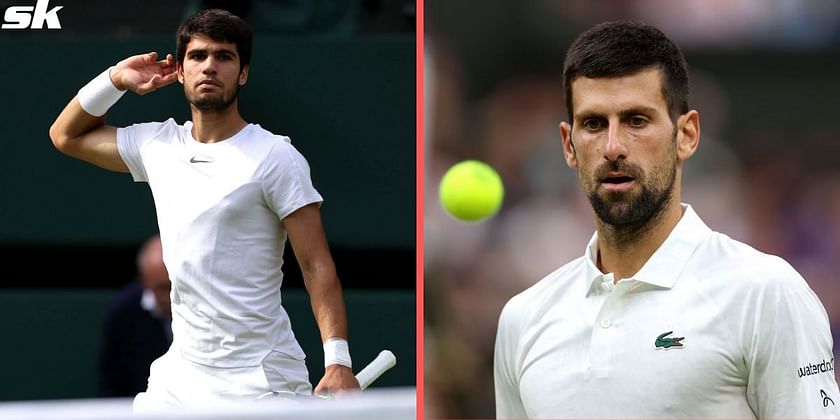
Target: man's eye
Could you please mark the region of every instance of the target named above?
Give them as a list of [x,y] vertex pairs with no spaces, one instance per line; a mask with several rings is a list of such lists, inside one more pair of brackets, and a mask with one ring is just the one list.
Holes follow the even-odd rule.
[[595,119],[589,119],[584,121],[582,125],[587,129],[590,130],[597,130],[603,127],[602,121]]
[[641,117],[631,117],[629,121],[630,125],[634,127],[642,127],[646,125],[647,124],[647,120]]

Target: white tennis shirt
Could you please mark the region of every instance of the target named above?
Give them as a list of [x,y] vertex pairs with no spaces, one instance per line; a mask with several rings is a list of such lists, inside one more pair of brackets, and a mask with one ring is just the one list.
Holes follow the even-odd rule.
[[118,150],[136,182],[148,182],[155,202],[165,263],[172,282],[172,330],[184,357],[196,363],[218,367],[258,366],[270,351],[276,350],[302,362],[305,357],[292,332],[288,316],[281,304],[282,265],[286,236],[281,220],[306,204],[319,203],[323,200],[311,183],[309,166],[287,137],[275,135],[252,123],[227,140],[207,144],[196,141],[191,134],[192,122],[186,122],[183,126],[170,119],[164,122],[137,124],[117,130]]
[[800,275],[782,259],[759,252],[707,227],[689,205],[683,205],[683,216],[674,230],[636,275],[614,283],[612,274],[601,273],[595,264],[597,253],[597,234],[591,239],[584,256],[567,264],[513,298],[505,305],[500,318],[495,348],[495,392],[498,418],[825,418],[840,418],[840,396],[833,372],[832,340],[827,315],[821,303]]

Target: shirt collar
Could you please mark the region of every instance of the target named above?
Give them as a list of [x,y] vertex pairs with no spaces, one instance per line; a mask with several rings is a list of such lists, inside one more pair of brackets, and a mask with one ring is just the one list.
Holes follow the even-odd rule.
[[154,316],[159,318],[163,318],[164,316],[158,305],[152,290],[144,288],[141,298],[141,307],[145,310],[149,312]]
[[[631,279],[664,288],[671,288],[685,265],[698,246],[712,231],[700,218],[689,204],[681,204],[683,214],[680,220],[666,239],[636,274]],[[612,281],[612,276],[603,274],[597,267],[598,244],[596,231],[590,240],[585,252],[587,288],[587,295],[607,277]]]

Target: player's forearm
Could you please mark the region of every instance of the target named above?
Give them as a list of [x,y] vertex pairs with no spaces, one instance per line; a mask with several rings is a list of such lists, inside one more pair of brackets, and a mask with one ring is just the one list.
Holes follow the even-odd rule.
[[323,268],[313,270],[308,274],[304,274],[306,286],[309,293],[313,312],[320,331],[322,342],[330,338],[348,338],[346,312],[342,289],[334,269]]
[[314,391],[318,394],[329,394],[337,391],[349,389],[358,389],[359,385],[352,373],[352,363],[349,351],[345,305],[341,286],[331,261],[320,269],[304,270],[304,278],[324,346],[324,358],[325,374]]

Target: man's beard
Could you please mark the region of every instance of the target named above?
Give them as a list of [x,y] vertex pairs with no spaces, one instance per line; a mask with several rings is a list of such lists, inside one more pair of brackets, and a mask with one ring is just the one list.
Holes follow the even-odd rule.
[[233,102],[238,98],[239,87],[238,83],[230,96],[226,98],[223,93],[221,96],[209,95],[202,97],[198,95],[192,96],[186,94],[188,102],[197,108],[203,111],[222,111],[230,107]]
[[[620,232],[629,235],[635,235],[645,230],[651,222],[661,216],[672,198],[676,179],[676,169],[675,158],[665,163],[652,169],[646,178],[641,177],[643,173],[639,167],[631,164],[627,164],[624,160],[609,162],[601,167],[595,174],[605,174],[609,172],[621,172],[631,177],[639,184],[640,190],[636,195],[630,192],[598,194],[597,181],[593,190],[587,194],[596,215],[605,225],[609,225],[616,233]],[[596,179],[603,179],[602,175],[596,175]]]

